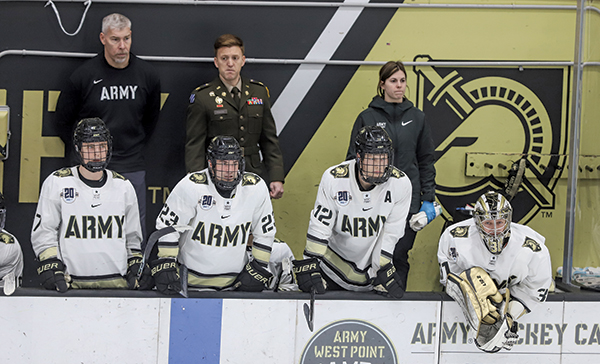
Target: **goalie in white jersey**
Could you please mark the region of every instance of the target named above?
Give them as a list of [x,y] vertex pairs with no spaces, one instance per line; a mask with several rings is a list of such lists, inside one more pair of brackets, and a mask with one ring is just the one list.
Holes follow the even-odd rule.
[[320,183],[314,208],[311,213],[304,255],[306,259],[294,262],[294,269],[300,289],[307,292],[313,289],[319,294],[327,290],[377,291],[386,293],[395,298],[402,298],[405,289],[392,263],[393,251],[398,240],[403,236],[412,195],[412,189],[410,179],[392,164],[393,153],[392,142],[385,130],[377,126],[366,126],[359,131],[355,141],[357,158],[329,168],[323,175]]
[[[185,265],[188,274],[185,278],[190,289],[207,290],[237,289],[247,291],[261,291],[269,286],[272,275],[267,269],[276,230],[269,191],[265,183],[258,175],[244,171],[244,154],[236,139],[230,136],[217,136],[212,139],[207,150],[208,168],[187,174],[173,189],[156,221],[156,229],[177,225],[187,225],[192,228],[182,233],[176,232],[161,237],[158,243],[158,259],[152,262],[152,273],[159,291],[166,294],[177,294],[182,288],[179,274],[181,265]],[[252,259],[245,253],[249,234],[253,234]]]
[[6,215],[5,200],[4,195],[0,192],[0,287],[5,295],[11,295],[20,284],[23,268],[23,256],[21,247],[16,237],[4,229],[5,225]]
[[512,222],[512,207],[506,198],[498,192],[487,192],[477,200],[472,218],[452,225],[444,231],[439,241],[438,258],[441,269],[440,282],[446,287],[446,291],[461,307],[468,321],[476,333],[475,344],[483,351],[496,352],[503,348],[509,351],[518,339],[518,325],[516,320],[540,306],[546,299],[552,283],[551,261],[544,237],[529,227]]
[[55,171],[43,183],[31,233],[32,247],[40,262],[38,272],[42,285],[47,289],[66,292],[68,288],[133,288],[147,289],[152,287],[149,267],[144,268],[145,273],[139,283],[136,276],[142,261],[140,247],[142,236],[136,194],[130,182],[117,173],[106,169],[112,153],[112,138],[103,121],[97,117],[80,120],[74,132],[74,146],[81,164],[76,166]]

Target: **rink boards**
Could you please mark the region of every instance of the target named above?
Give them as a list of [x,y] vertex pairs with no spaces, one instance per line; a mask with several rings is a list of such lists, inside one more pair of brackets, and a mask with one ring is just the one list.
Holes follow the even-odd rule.
[[314,313],[314,331],[310,332],[304,312],[304,304],[308,302],[308,295],[269,294],[266,299],[217,298],[103,297],[54,296],[50,297],[0,297],[0,340],[4,349],[0,363],[44,363],[53,362],[76,363],[264,363],[338,364],[445,363],[505,363],[508,357],[512,363],[599,363],[600,357],[600,302],[550,301],[540,310],[520,319],[519,344],[510,352],[487,354],[476,349],[469,328],[455,302],[444,300],[409,300],[395,301],[385,300],[352,300],[327,299],[317,296]]

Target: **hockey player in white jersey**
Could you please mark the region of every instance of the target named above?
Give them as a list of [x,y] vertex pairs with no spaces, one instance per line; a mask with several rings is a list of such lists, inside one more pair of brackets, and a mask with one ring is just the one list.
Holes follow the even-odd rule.
[[403,235],[410,204],[412,191],[410,180],[404,173],[393,166],[393,153],[392,142],[385,130],[377,126],[366,126],[360,130],[355,139],[357,155],[356,159],[344,162],[325,171],[320,182],[314,207],[311,213],[304,256],[305,260],[294,261],[294,270],[300,290],[308,292],[313,289],[319,294],[326,290],[379,291],[395,298],[401,298],[405,290],[391,261],[395,245]]
[[140,247],[142,236],[135,190],[129,181],[117,173],[106,169],[112,153],[112,136],[100,118],[86,118],[78,123],[74,132],[74,148],[80,160],[80,165],[55,171],[43,183],[31,233],[32,248],[39,260],[38,272],[42,285],[47,289],[66,292],[68,288],[99,288],[150,289],[152,285],[149,267],[138,283],[136,274],[142,261]]
[[[182,233],[176,232],[161,237],[158,243],[158,258],[152,262],[152,273],[159,291],[166,294],[176,294],[181,290],[180,267],[186,266],[188,287],[193,290],[213,290],[234,289],[246,291],[261,291],[269,286],[272,275],[267,269],[276,230],[271,202],[266,184],[258,175],[244,171],[244,154],[236,139],[230,136],[217,136],[212,139],[207,150],[208,168],[187,174],[173,189],[156,221],[156,229],[177,225],[189,225],[191,229]],[[246,247],[250,232],[253,236],[252,261],[246,253]]]
[[20,244],[14,235],[5,230],[6,211],[4,194],[0,193],[0,288],[2,288],[4,295],[11,295],[20,284],[23,270],[23,256]]
[[552,283],[551,261],[544,237],[529,227],[512,222],[512,207],[506,198],[498,192],[487,192],[477,200],[472,218],[452,225],[443,232],[439,242],[438,254],[441,276],[440,281],[445,287],[448,294],[459,304],[475,333],[475,342],[478,348],[487,352],[496,352],[502,349],[510,350],[518,338],[518,325],[516,320],[540,306],[546,299]]

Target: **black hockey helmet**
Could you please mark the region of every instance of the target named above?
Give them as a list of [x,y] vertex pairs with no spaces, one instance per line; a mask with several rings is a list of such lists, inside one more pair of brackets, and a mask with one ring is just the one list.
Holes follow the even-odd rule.
[[6,214],[5,200],[4,196],[0,191],[0,231],[2,231],[3,230],[5,226]]
[[[241,180],[245,169],[245,161],[242,149],[236,139],[231,136],[216,136],[211,141],[207,150],[207,158],[209,162],[209,172],[212,182],[220,189],[229,191],[234,189]],[[224,179],[218,174],[216,169],[218,160],[233,160],[238,162],[238,170],[236,176],[232,180]]]
[[[378,126],[364,126],[358,133],[355,139],[355,149],[358,155],[357,162],[361,176],[364,181],[373,184],[381,184],[386,182],[390,177],[393,164],[393,153],[392,140],[384,129]],[[366,168],[370,166],[365,164],[365,154],[371,154],[375,155],[379,154],[383,154],[387,155],[388,163],[383,172],[380,176],[367,175]]]
[[[80,120],[75,129],[73,138],[74,146],[80,162],[85,168],[91,172],[98,172],[104,170],[108,165],[112,155],[112,137],[104,122],[100,118],[94,117],[96,118],[87,118]],[[86,163],[84,159],[82,147],[83,143],[93,143],[96,142],[107,142],[107,152],[105,160],[91,160]]]

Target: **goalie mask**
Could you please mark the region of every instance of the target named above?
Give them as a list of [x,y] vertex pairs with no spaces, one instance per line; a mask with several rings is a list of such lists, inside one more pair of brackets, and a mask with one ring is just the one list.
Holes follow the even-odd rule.
[[359,172],[363,180],[371,184],[381,184],[386,182],[390,178],[393,162],[393,153],[392,142],[389,136],[385,130],[378,126],[365,126],[360,130],[355,139],[355,149],[358,155],[357,160]]
[[5,225],[6,214],[5,199],[2,193],[0,191],[0,232],[4,229]]
[[245,161],[242,149],[236,139],[231,136],[218,136],[213,138],[208,147],[207,152],[207,156],[209,164],[209,172],[212,182],[220,189],[228,191],[233,190],[241,180],[245,169]]
[[473,214],[478,231],[481,237],[488,249],[492,254],[500,254],[507,244],[510,237],[510,227],[512,216],[512,207],[506,198],[501,194],[497,192],[487,192],[477,200]]
[[91,172],[98,172],[103,171],[107,167],[112,155],[112,137],[109,130],[100,118],[87,118],[80,121],[75,129],[73,139],[75,151],[82,166]]

